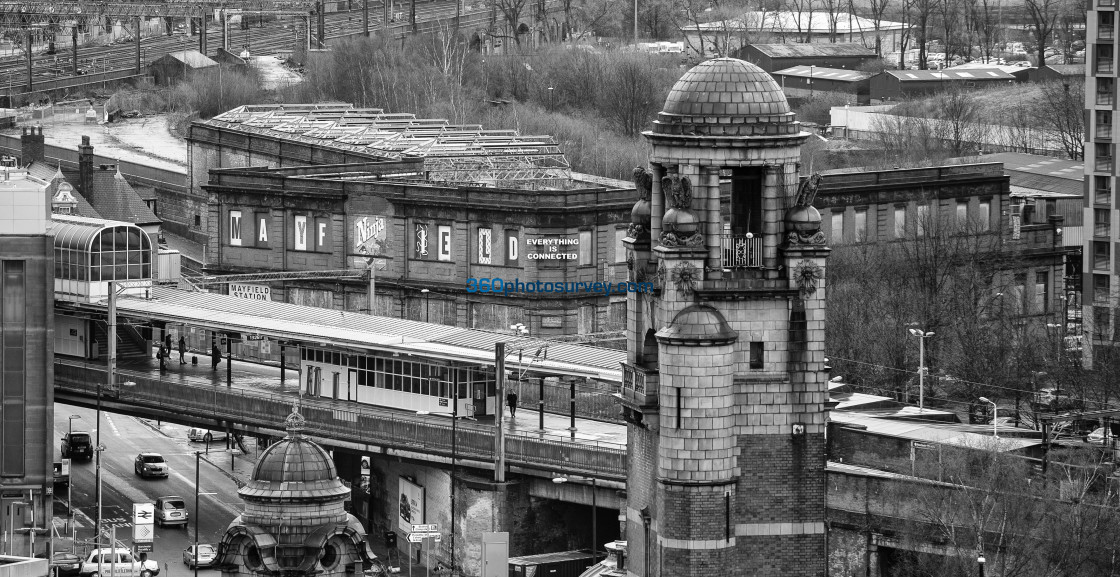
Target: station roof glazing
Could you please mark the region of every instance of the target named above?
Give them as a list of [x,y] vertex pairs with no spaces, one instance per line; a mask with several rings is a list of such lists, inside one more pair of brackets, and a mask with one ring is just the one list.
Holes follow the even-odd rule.
[[246,105],[227,111],[201,124],[228,130],[259,134],[389,160],[422,158],[431,181],[540,187],[542,182],[570,180],[570,164],[552,136],[522,135],[515,130],[488,130],[479,125],[455,125],[444,119],[427,119],[404,113],[390,113],[374,108],[356,108],[349,104],[287,105]]

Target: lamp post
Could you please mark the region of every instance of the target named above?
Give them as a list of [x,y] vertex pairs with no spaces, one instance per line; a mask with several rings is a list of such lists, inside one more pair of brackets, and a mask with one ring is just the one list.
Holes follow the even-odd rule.
[[982,554],[977,557],[978,569],[978,577],[984,577],[985,573],[984,569],[985,563],[985,558]]
[[[593,561],[598,562],[597,520],[597,480],[593,477],[587,477],[569,476],[575,479],[588,480],[591,482],[592,490],[592,545]],[[557,484],[562,484],[569,481],[569,477],[556,477],[551,480]]]
[[914,328],[909,329],[910,334],[919,338],[920,346],[919,375],[919,411],[924,411],[924,380],[926,369],[924,362],[924,343],[925,339],[934,336],[935,332],[927,332]]
[[[72,528],[73,522],[72,488],[73,483],[68,480],[67,487],[67,526]],[[73,420],[82,418],[80,415],[72,415],[68,417],[69,423],[69,432],[68,439],[72,437],[73,427]]]
[[429,289],[425,288],[420,291],[424,297],[425,303],[425,322],[429,322],[429,311],[428,304],[429,300],[428,294],[429,296]]
[[444,415],[452,417],[451,470],[450,495],[451,509],[451,526],[450,530],[451,568],[453,574],[455,570],[456,502],[455,493],[455,489],[457,477],[457,424],[458,416],[457,412],[458,398],[458,384],[456,383],[452,385],[455,387],[451,413],[441,412],[421,411],[417,411],[417,415]]
[[814,71],[814,65],[810,65],[809,85],[810,89],[810,97],[812,98],[814,95],[813,81]]
[[199,531],[200,509],[199,501],[200,495],[212,495],[217,494],[212,492],[204,493],[200,493],[200,465],[201,451],[195,451],[196,461],[195,490],[195,505],[194,509],[195,521],[194,550],[193,548],[194,558],[194,577],[198,577],[199,553]]
[[994,438],[998,438],[998,408],[995,402],[990,400],[985,397],[979,397],[979,401],[991,404],[993,409],[992,413],[993,433]]

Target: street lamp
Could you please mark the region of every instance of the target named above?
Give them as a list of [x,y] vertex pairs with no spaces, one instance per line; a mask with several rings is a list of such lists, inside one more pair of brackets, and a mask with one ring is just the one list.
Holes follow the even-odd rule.
[[429,289],[425,288],[420,291],[423,296],[425,300],[425,322],[428,322],[429,316],[428,299]]
[[[67,519],[68,527],[72,527],[73,523],[72,487],[73,483],[68,480],[67,487],[68,494],[67,497],[68,501],[67,502],[68,507],[67,510]],[[80,415],[72,415],[68,417],[69,423],[69,434],[68,438],[72,438],[73,426],[73,420],[82,418]]]
[[985,558],[982,554],[977,557],[978,569],[978,577],[984,577],[985,573],[984,570],[985,562]]
[[810,65],[810,69],[809,82],[808,82],[810,89],[810,97],[812,98],[814,94],[813,82],[814,70],[814,65]]
[[985,397],[979,397],[980,402],[990,403],[992,406],[992,410],[993,436],[998,439],[998,408],[995,402],[990,400]]
[[924,363],[924,339],[934,336],[935,332],[925,332],[919,329],[914,328],[910,328],[909,332],[920,339],[919,383],[919,411],[924,411],[924,378],[926,371]]
[[593,477],[580,477],[575,475],[567,477],[556,477],[551,480],[557,484],[562,484],[569,481],[569,477],[574,479],[587,480],[591,481],[592,491],[592,545],[593,561],[598,562],[597,520],[597,501],[596,497],[597,489],[597,480]]
[[200,493],[200,465],[201,451],[196,451],[195,500],[194,514],[195,516],[194,554],[194,577],[198,577],[199,555],[199,521],[200,517],[199,500],[200,495],[212,495],[217,494],[212,492],[204,493]]
[[452,408],[452,413],[426,411],[424,410],[415,412],[418,415],[442,415],[451,416],[452,420],[451,469],[450,497],[451,505],[451,526],[450,530],[451,566],[452,574],[455,570],[455,537],[456,507],[455,488],[457,476],[457,471],[456,467],[457,459],[457,422],[458,416],[457,412],[458,400],[458,383],[453,383],[454,390]]

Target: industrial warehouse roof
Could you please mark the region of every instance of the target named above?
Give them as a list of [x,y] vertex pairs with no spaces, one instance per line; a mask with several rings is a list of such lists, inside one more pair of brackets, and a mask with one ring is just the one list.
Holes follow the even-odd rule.
[[939,71],[921,70],[886,70],[882,73],[893,76],[904,82],[915,81],[992,81],[999,80],[1014,81],[1016,77],[1004,71],[994,68],[974,68],[965,70],[947,69]]
[[1030,196],[1038,196],[1042,193],[1054,193],[1063,195],[1067,198],[1080,198],[1084,196],[1084,160],[1069,160],[1031,154],[1011,152],[1003,152],[982,156],[983,161],[1002,163],[1009,176],[1013,195],[1018,191]]
[[979,426],[886,419],[867,414],[834,411],[830,413],[830,421],[863,428],[869,433],[884,435],[915,441],[937,443],[989,450],[994,449],[1000,451],[1016,451],[1027,447],[1040,445],[1043,441],[1039,438],[1000,437],[996,440],[989,433],[987,426]]
[[543,359],[532,360],[543,341],[522,340],[508,335],[472,329],[271,301],[248,301],[241,298],[206,292],[197,292],[154,286],[148,299],[141,295],[123,296],[117,300],[118,314],[125,316],[132,314],[155,320],[186,323],[222,331],[263,335],[275,338],[363,350],[371,349],[441,359],[493,364],[495,359],[495,344],[507,341],[507,352],[517,351],[514,341],[524,344],[523,363],[518,363],[516,354],[508,357],[507,366],[525,367],[547,373],[589,377],[616,383],[621,383],[621,362],[626,360],[626,351],[563,343],[549,343]]
[[875,21],[845,12],[835,13],[834,19],[824,12],[760,11],[747,11],[737,17],[728,20],[693,24],[682,28],[682,30],[747,30],[777,33],[850,34],[872,33],[876,30],[884,32],[906,29],[907,25],[897,22],[881,20],[876,28]]
[[841,56],[874,57],[876,52],[858,43],[846,42],[838,42],[836,43],[817,44],[807,43],[775,44],[751,44],[750,46],[761,53],[774,58],[796,58],[824,56]]
[[512,187],[542,181],[565,181],[571,178],[570,165],[553,136],[520,135],[516,130],[488,130],[479,125],[455,125],[444,119],[427,119],[404,113],[390,113],[374,108],[356,108],[348,104],[243,105],[198,124],[229,130],[262,135],[364,155],[377,159],[398,160],[408,158],[422,158],[430,180],[459,183],[500,184]]
[[824,79],[842,82],[858,82],[870,78],[872,74],[865,72],[852,70],[829,68],[814,66],[795,66],[783,70],[777,71],[772,74],[777,75],[792,76],[816,79]]

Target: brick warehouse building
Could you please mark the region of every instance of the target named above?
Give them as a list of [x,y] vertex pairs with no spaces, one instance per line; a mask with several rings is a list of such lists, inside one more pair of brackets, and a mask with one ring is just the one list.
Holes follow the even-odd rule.
[[[536,334],[593,333],[623,329],[624,295],[490,295],[466,292],[469,277],[578,282],[616,282],[625,280],[625,253],[621,245],[633,200],[632,183],[570,173],[566,160],[551,138],[449,125],[445,122],[353,107],[243,106],[191,127],[192,188],[203,194],[206,202],[163,209],[190,212],[207,236],[207,272],[220,274],[296,270],[367,270],[372,259],[376,268],[376,314],[501,331],[520,321]],[[369,310],[368,281],[358,278],[270,283],[273,300],[356,311]],[[550,252],[562,253],[565,259],[539,258]],[[572,242],[558,246],[538,242]]]
[[[0,363],[0,527],[44,527],[42,519],[49,518],[53,485],[54,435],[54,388],[45,385],[53,382],[54,242],[48,231],[51,220],[51,202],[46,183],[21,170],[0,168],[3,174],[0,184],[0,335],[2,350]],[[28,538],[26,532],[15,539],[14,551],[28,552]],[[45,551],[46,539],[41,539],[36,552]]]
[[[653,145],[649,200],[639,200],[627,244],[634,279],[656,278],[661,294],[629,294],[627,327],[628,362],[624,366],[623,405],[628,424],[628,473],[625,517],[629,575],[650,577],[728,575],[820,576],[826,574],[825,491],[825,426],[828,377],[824,370],[824,268],[828,252],[819,214],[811,205],[816,178],[797,195],[800,147],[807,139],[776,82],[755,65],[723,57],[697,65],[675,84],[651,130],[644,133]],[[724,221],[753,232],[732,248],[746,259],[739,268],[723,267],[721,235]],[[720,180],[730,175],[730,204],[721,204]]]

